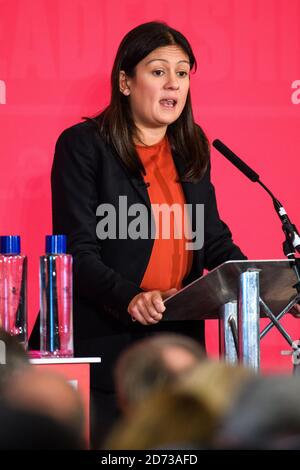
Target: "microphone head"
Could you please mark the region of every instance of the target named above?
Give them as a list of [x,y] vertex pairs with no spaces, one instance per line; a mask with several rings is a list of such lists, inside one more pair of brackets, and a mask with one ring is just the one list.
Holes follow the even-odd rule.
[[259,181],[259,175],[255,172],[235,154],[222,142],[218,139],[215,139],[212,143],[213,146],[226,158],[235,166],[246,176],[253,182],[255,182]]

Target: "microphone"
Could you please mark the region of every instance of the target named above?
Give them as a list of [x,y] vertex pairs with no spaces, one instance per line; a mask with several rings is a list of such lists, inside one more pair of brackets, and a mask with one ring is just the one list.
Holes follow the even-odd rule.
[[234,153],[223,143],[218,139],[217,139],[213,141],[212,145],[226,158],[234,165],[247,177],[253,182],[258,182],[259,180],[259,175],[255,172],[245,163]]
[[244,162],[222,142],[218,139],[215,139],[212,144],[217,150],[235,166],[247,177],[253,182],[258,182],[268,193],[272,198],[274,207],[282,223],[282,227],[285,234],[287,243],[284,248],[284,252],[287,257],[292,256],[295,250],[300,254],[300,236],[298,231],[295,225],[291,221],[288,216],[287,213],[282,205],[279,201],[265,185],[261,182],[258,174],[253,170]]

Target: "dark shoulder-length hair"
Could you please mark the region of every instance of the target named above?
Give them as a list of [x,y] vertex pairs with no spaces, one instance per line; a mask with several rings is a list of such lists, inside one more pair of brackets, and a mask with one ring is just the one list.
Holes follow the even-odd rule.
[[[108,144],[113,146],[126,167],[134,174],[146,173],[136,151],[133,138],[137,135],[137,129],[133,120],[129,99],[120,92],[119,83],[119,77],[121,69],[130,77],[134,77],[136,65],[155,49],[163,46],[178,45],[188,55],[191,69],[196,67],[196,60],[189,42],[181,33],[164,23],[158,22],[149,22],[140,25],[128,32],[122,41],[118,49],[111,74],[111,100],[109,105],[96,119],[101,135]],[[179,155],[183,161],[185,169],[184,174],[180,176],[182,181],[196,182],[200,180],[206,170],[209,158],[209,145],[205,134],[201,128],[195,124],[192,110],[190,92],[189,90],[184,108],[178,119],[167,127],[167,134],[172,151]]]

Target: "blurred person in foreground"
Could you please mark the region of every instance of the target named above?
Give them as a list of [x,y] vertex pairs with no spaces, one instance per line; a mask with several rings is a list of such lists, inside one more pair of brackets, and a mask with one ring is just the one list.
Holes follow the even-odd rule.
[[254,373],[240,366],[231,366],[222,362],[205,360],[184,374],[178,376],[178,380],[157,390],[138,403],[135,409],[116,425],[111,435],[104,445],[105,449],[151,449],[155,448],[192,449],[199,449],[212,448],[218,430],[223,418],[231,407],[242,388],[253,379]]
[[1,397],[2,390],[6,383],[9,378],[18,372],[25,371],[31,367],[27,354],[22,345],[18,341],[15,337],[6,332],[4,329],[0,328],[0,355],[1,353],[0,362],[0,395]]
[[60,421],[44,413],[33,411],[25,407],[8,403],[2,399],[0,406],[0,450],[78,450],[85,449],[85,444],[79,435],[71,428]]
[[[37,370],[30,362],[25,350],[15,337],[0,329],[1,352],[0,371],[0,396],[1,400],[0,415],[0,421],[6,425],[1,426],[0,449],[60,448],[84,448],[88,444],[84,442],[85,422],[83,407],[79,393],[66,380],[62,375]],[[67,434],[66,438],[62,439],[63,433]],[[24,435],[21,440],[16,437]],[[55,429],[57,429],[57,439],[55,435]]]
[[11,407],[21,410],[25,413],[47,417],[67,429],[76,436],[84,448],[89,445],[85,440],[85,416],[82,401],[78,391],[61,375],[56,373],[37,370],[33,367],[30,368],[19,372],[10,377],[6,382],[1,395],[4,403]]
[[256,377],[241,389],[233,405],[225,417],[215,439],[215,447],[221,449],[281,450],[300,450],[300,378],[292,376],[280,376]]
[[117,398],[119,406],[122,412],[126,414],[131,412],[139,402],[143,401],[148,395],[170,384],[174,383],[185,373],[195,367],[205,358],[205,353],[203,348],[193,339],[179,334],[166,334],[161,333],[138,341],[131,346],[121,354],[117,363],[114,375],[115,377]]

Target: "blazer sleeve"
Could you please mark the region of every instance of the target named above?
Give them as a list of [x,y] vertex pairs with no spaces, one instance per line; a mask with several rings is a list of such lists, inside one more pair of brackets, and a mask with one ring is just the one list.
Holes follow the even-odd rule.
[[107,311],[113,314],[114,310],[127,310],[128,305],[133,297],[142,291],[140,287],[126,279],[102,262],[101,255],[101,246],[96,236],[96,210],[98,202],[97,177],[99,162],[103,148],[97,141],[95,130],[81,124],[63,131],[56,144],[54,160],[51,175],[52,201],[53,233],[67,235],[68,252],[73,255],[74,265],[73,263],[74,289],[79,296],[85,298],[97,308],[108,307]]
[[210,163],[205,177],[208,177],[208,196],[206,205],[204,209],[205,213],[204,240],[204,267],[209,270],[213,269],[226,261],[233,260],[243,260],[247,259],[238,246],[233,243],[232,234],[226,223],[221,220],[218,211],[214,186],[211,182],[210,177]]

